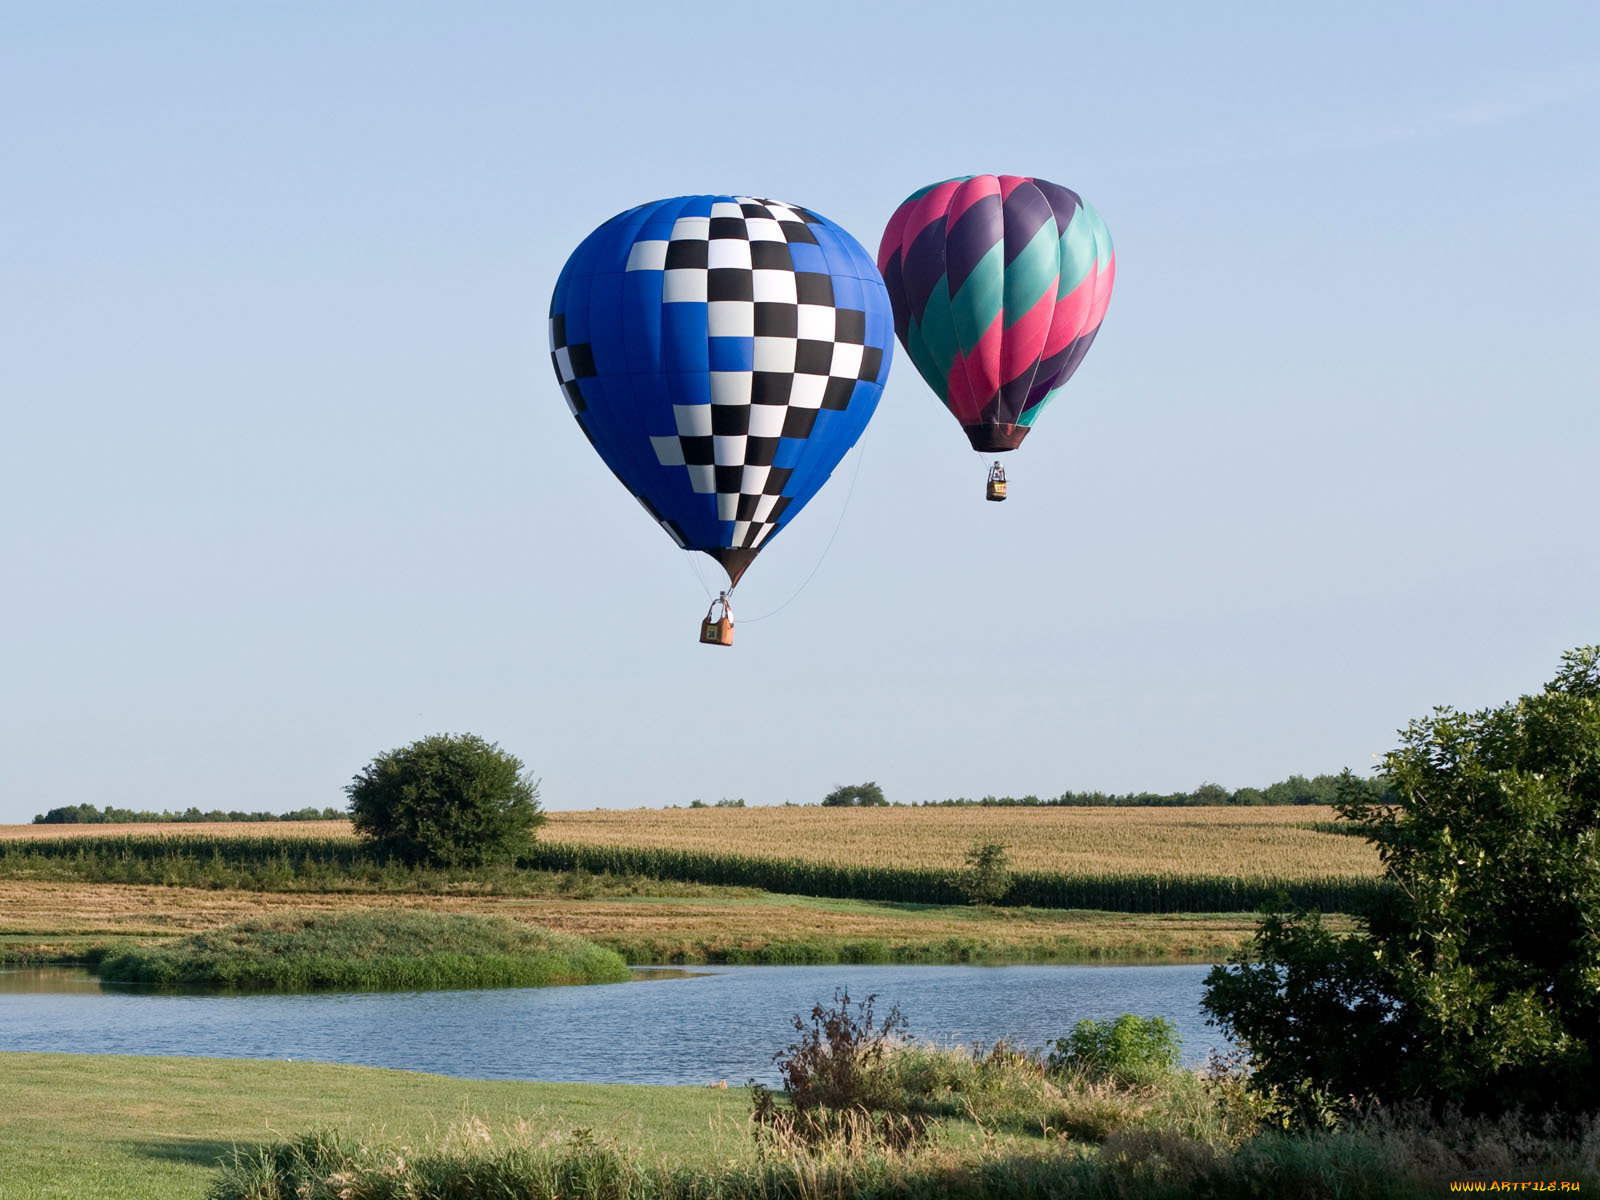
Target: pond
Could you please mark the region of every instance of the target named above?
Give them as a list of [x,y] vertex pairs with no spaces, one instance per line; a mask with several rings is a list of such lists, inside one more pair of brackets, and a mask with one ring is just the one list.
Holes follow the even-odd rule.
[[898,1004],[915,1039],[941,1044],[991,1043],[1003,1037],[1034,1048],[1068,1032],[1079,1018],[1108,1019],[1125,1012],[1168,1018],[1182,1034],[1184,1063],[1197,1065],[1226,1042],[1198,1008],[1208,964],[1148,966],[864,966],[700,967],[679,971],[638,971],[633,982],[601,986],[482,990],[248,995],[175,995],[105,989],[85,972],[60,968],[0,970],[0,1050],[309,1060],[387,1067],[474,1078],[652,1084],[776,1082],[772,1053],[796,1039],[791,1020],[844,987],[856,1001],[876,992],[879,1015]]

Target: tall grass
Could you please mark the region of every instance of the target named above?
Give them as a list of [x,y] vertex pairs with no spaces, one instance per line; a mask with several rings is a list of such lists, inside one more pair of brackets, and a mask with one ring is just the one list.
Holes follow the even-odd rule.
[[449,915],[403,908],[338,912],[281,913],[190,935],[165,944],[113,950],[94,966],[103,981],[159,987],[289,991],[377,989],[392,990],[473,987],[516,987],[621,982],[630,976],[620,955],[579,938],[500,917]]
[[[513,867],[448,872],[411,867],[380,857],[355,838],[246,837],[122,835],[114,837],[0,840],[0,874],[15,877],[283,891],[445,891],[466,886],[487,893],[524,891]],[[681,849],[540,842],[517,866],[524,869],[638,876],[833,898],[945,905],[962,904],[965,898],[948,871],[930,867],[850,864]],[[1003,904],[1065,909],[1090,909],[1139,913],[1236,912],[1252,910],[1282,894],[1301,906],[1326,912],[1358,912],[1383,885],[1377,879],[1363,876],[1142,872],[1065,872],[1017,871]]]
[[1572,1135],[1478,1122],[1442,1123],[1421,1119],[1377,1121],[1317,1135],[1262,1134],[1232,1148],[1168,1129],[1132,1128],[1113,1133],[1098,1149],[1054,1138],[1031,1144],[991,1137],[967,1146],[935,1146],[900,1155],[870,1148],[858,1140],[814,1152],[781,1151],[699,1167],[639,1155],[577,1133],[562,1140],[541,1140],[527,1128],[499,1138],[481,1121],[463,1121],[442,1144],[415,1148],[359,1141],[341,1130],[319,1129],[285,1141],[238,1151],[211,1189],[210,1200],[564,1200],[578,1196],[616,1200],[771,1200],[780,1196],[855,1200],[890,1196],[916,1200],[1056,1200],[1061,1197],[1102,1197],[1108,1200],[1185,1200],[1189,1198],[1294,1197],[1298,1200],[1420,1200],[1448,1193],[1453,1180],[1563,1181],[1592,1188],[1600,1178],[1600,1132],[1593,1123]]

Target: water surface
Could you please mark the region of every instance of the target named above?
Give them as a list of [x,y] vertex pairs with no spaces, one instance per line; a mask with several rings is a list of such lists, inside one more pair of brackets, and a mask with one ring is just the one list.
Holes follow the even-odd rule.
[[1184,1062],[1197,1064],[1224,1041],[1198,1008],[1208,964],[1171,966],[834,966],[712,967],[649,973],[623,984],[525,989],[246,995],[176,995],[104,989],[87,973],[56,968],[0,970],[0,1050],[262,1058],[361,1064],[476,1078],[657,1084],[776,1082],[771,1054],[796,1038],[791,1019],[845,986],[856,1000],[876,992],[880,1014],[892,1003],[902,1008],[914,1038],[944,1044],[990,1043],[1005,1036],[1033,1048],[1067,1033],[1080,1018],[1108,1019],[1125,1012],[1168,1018],[1182,1034]]

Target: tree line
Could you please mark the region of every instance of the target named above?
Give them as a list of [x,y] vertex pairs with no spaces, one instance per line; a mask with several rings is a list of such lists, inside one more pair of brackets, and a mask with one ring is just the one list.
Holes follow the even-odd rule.
[[[987,795],[980,799],[958,798],[923,802],[928,806],[1116,807],[1207,806],[1331,805],[1340,802],[1342,775],[1320,774],[1311,777],[1295,774],[1262,788],[1246,787],[1233,790],[1212,782],[1203,783],[1193,790],[1168,793],[1139,792],[1113,793],[1098,791],[1066,791],[1055,797],[1041,797],[1031,794],[1020,797]],[[1357,779],[1352,782],[1356,787],[1366,789],[1373,803],[1387,803],[1391,789],[1385,779]]]
[[320,808],[308,807],[284,813],[211,810],[204,811],[192,806],[180,812],[167,810],[161,811],[134,810],[109,806],[102,808],[90,804],[55,807],[33,818],[33,824],[207,823],[336,820],[348,817],[349,812],[331,807]]

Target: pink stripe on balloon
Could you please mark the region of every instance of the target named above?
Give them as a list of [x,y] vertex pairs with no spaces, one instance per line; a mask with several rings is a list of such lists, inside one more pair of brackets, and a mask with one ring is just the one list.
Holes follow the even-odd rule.
[[1098,328],[1107,310],[1113,289],[1115,274],[1115,254],[1113,253],[1105,268],[1098,272],[1095,293],[1095,302],[1092,307],[1085,327],[1086,331]]
[[964,181],[956,191],[951,201],[947,218],[947,228],[953,228],[960,217],[974,204],[985,196],[1000,194],[1000,183],[994,176],[982,175]]
[[1008,198],[1016,188],[1026,183],[1032,183],[1031,179],[1027,177],[1011,176],[1007,175],[998,177],[1001,192],[1002,200]]
[[1097,275],[1092,271],[1076,288],[1055,302],[1049,332],[1042,355],[1047,357],[1058,353],[1083,332],[1096,298]]
[[985,332],[969,354],[958,353],[950,369],[947,379],[948,408],[964,425],[977,421],[983,408],[999,390],[1002,346],[1004,341],[1003,314],[999,314]]
[[939,184],[917,200],[911,207],[900,240],[902,248],[909,247],[926,228],[945,215],[952,197],[962,182],[953,180]]
[[1048,337],[1042,355],[1047,358],[1058,353],[1075,339],[1097,328],[1108,306],[1114,279],[1114,257],[1104,270],[1093,271],[1075,288],[1055,304]]
[[1033,307],[1012,323],[1004,332],[999,368],[999,379],[1008,382],[1017,378],[1036,364],[1053,329],[1053,319],[1056,309],[1053,285]]
[[877,265],[880,273],[887,273],[889,263],[895,252],[902,249],[902,235],[910,214],[910,206],[903,204],[892,214],[881,240],[877,260]]

